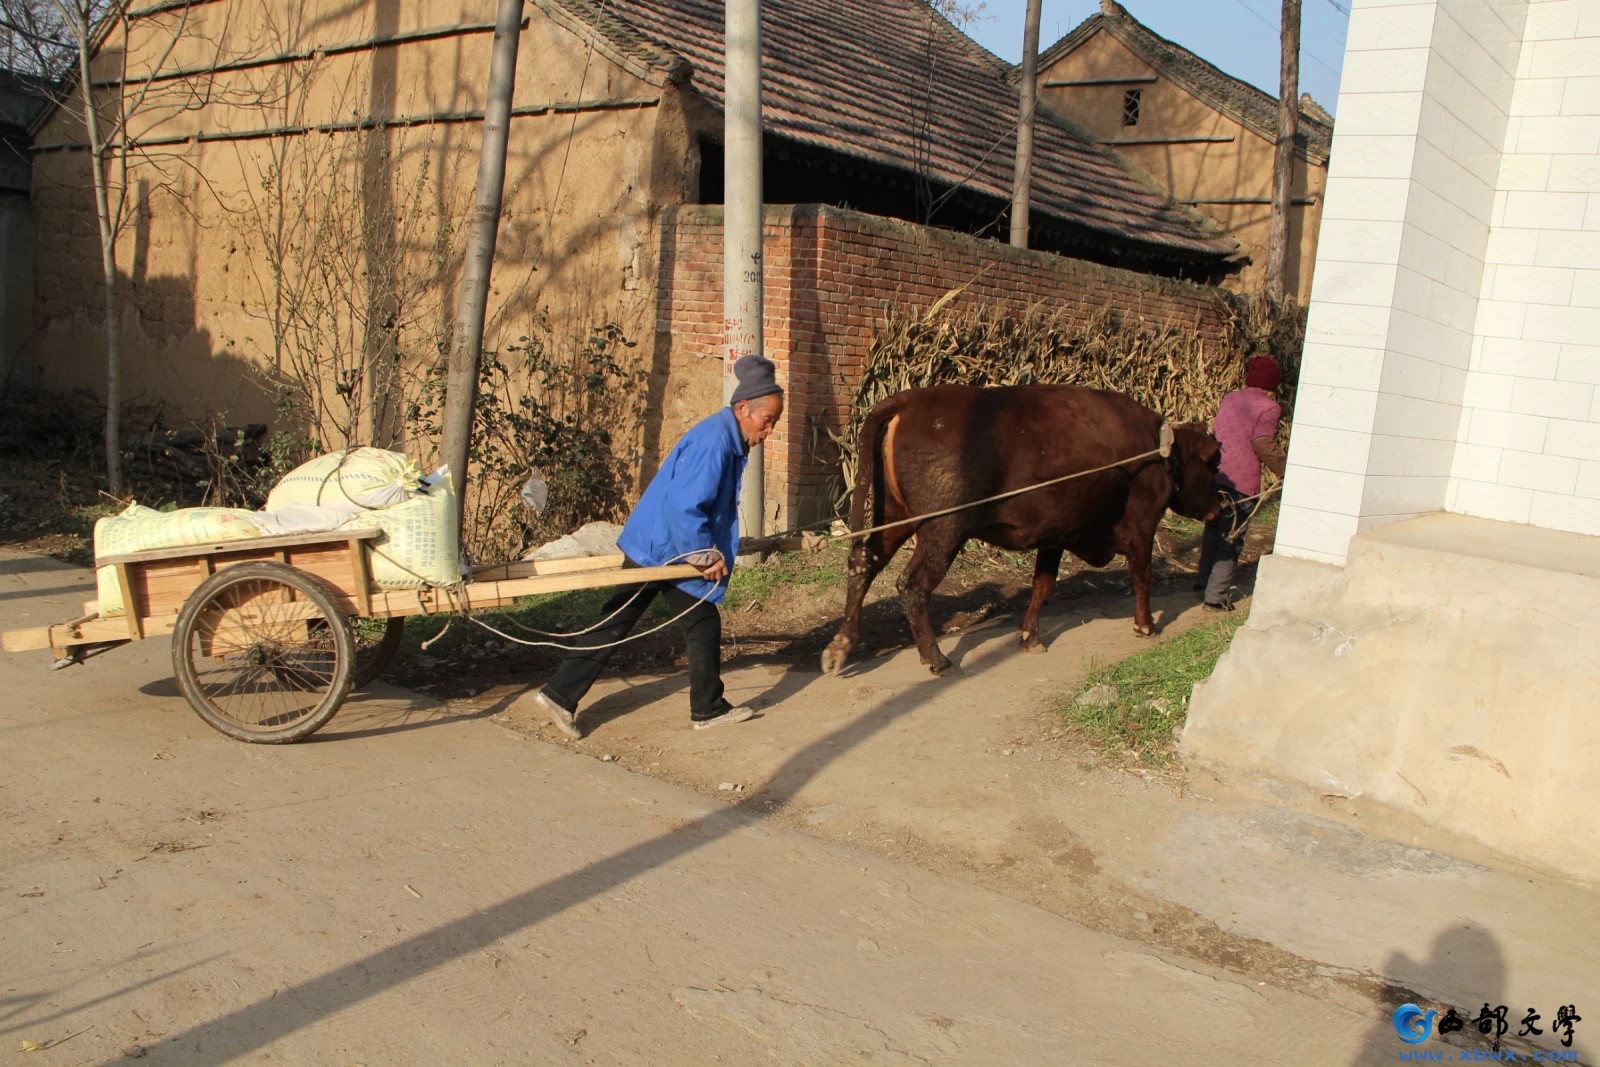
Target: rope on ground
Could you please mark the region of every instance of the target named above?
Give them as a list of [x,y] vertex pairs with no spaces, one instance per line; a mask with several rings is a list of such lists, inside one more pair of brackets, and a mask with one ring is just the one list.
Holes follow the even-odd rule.
[[446,621],[445,626],[433,637],[420,643],[419,649],[426,652],[431,646],[443,638],[450,628],[454,620]]

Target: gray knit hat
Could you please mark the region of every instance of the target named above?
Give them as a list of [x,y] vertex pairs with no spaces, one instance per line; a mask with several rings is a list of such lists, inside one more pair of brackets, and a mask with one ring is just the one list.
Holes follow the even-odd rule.
[[739,402],[773,394],[781,395],[783,391],[776,381],[774,363],[761,355],[747,355],[736,361],[733,368],[738,384],[729,401],[730,406]]

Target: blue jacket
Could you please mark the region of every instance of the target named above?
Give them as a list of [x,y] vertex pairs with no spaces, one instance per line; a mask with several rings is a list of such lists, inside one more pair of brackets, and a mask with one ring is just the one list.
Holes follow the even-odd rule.
[[[632,560],[644,566],[658,566],[681,561],[677,556],[716,547],[732,569],[739,537],[738,498],[748,451],[731,408],[726,407],[696,424],[679,440],[648,486],[619,536],[619,548]],[[720,604],[723,599],[728,579],[713,584],[699,577],[675,582],[683,592]]]

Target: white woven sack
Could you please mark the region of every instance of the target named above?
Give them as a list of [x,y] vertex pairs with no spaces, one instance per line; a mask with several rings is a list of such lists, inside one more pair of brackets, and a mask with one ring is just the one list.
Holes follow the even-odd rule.
[[363,511],[345,521],[340,529],[376,528],[385,534],[371,544],[370,570],[373,583],[382,589],[405,589],[433,585],[450,585],[460,581],[460,559],[456,512],[456,497],[451,478],[446,474],[429,489],[414,494],[406,502],[379,510]]
[[421,472],[416,463],[400,453],[369,447],[361,447],[316,457],[285,475],[269,494],[264,511],[278,512],[295,505],[309,505],[352,512],[392,507],[409,501],[420,484]]
[[[164,548],[189,546],[259,537],[261,530],[251,521],[253,513],[247,510],[223,508],[195,508],[161,512],[134,503],[120,514],[99,519],[93,529],[96,559]],[[98,611],[103,618],[124,615],[125,610],[114,567],[106,566],[97,569]]]

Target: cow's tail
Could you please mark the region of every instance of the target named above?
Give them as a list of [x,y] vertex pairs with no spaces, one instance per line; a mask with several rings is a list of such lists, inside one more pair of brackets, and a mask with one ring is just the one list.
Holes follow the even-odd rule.
[[[858,465],[850,512],[850,528],[853,533],[882,523],[887,489],[883,463],[879,462],[887,425],[900,411],[900,403],[892,398],[873,407],[864,424],[859,441]],[[871,519],[866,514],[866,504],[869,490],[873,501]]]

